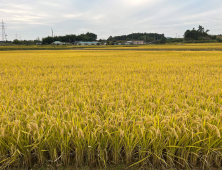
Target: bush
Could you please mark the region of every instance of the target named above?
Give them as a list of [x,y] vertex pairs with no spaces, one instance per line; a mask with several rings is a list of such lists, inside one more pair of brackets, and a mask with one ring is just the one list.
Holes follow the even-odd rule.
[[216,39],[218,42],[222,42],[222,39],[218,38]]

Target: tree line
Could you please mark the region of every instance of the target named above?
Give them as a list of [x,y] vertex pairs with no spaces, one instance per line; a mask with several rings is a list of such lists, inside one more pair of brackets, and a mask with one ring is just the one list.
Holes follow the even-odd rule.
[[72,43],[70,42],[81,41],[96,41],[97,39],[97,35],[93,33],[88,32],[85,34],[76,35],[74,34],[62,36],[57,36],[53,37],[49,36],[47,37],[42,39],[42,43],[45,44],[50,44],[54,42],[55,41],[68,42]]
[[[203,26],[199,25],[197,31],[194,27],[192,30],[187,30],[184,34],[185,41],[189,42],[190,41],[195,40],[200,42],[203,41],[201,42],[212,40],[216,40],[217,38],[217,36],[215,35],[210,35],[208,34],[210,30],[208,29],[205,30],[205,28]],[[219,42],[219,39],[218,40]]]
[[110,36],[107,40],[108,41],[119,42],[123,41],[138,40],[142,40],[146,42],[158,41],[164,38],[165,38],[164,34],[150,33],[133,33],[128,35],[114,36],[115,37]]
[[[124,43],[127,41],[142,40],[146,42],[146,43],[150,42],[159,43],[179,43],[183,42],[190,43],[213,42],[222,42],[222,36],[210,35],[208,34],[210,30],[204,28],[204,27],[200,25],[199,24],[198,29],[193,28],[192,30],[187,30],[184,34],[184,38],[174,38],[168,39],[163,35],[165,34],[151,33],[134,33],[126,35],[116,36],[111,36],[107,39],[101,40],[99,40],[99,42],[103,42],[108,44],[109,45],[115,44],[118,43]],[[42,39],[42,44],[50,44],[54,42],[55,41],[67,42],[84,41],[96,41],[97,39],[97,35],[93,33],[87,32],[88,33],[77,35],[73,34],[62,36],[57,36],[53,37],[49,36]],[[12,42],[13,44],[17,44],[32,45],[40,41],[39,38],[37,38],[39,39],[26,41],[27,40],[17,40],[17,39]]]

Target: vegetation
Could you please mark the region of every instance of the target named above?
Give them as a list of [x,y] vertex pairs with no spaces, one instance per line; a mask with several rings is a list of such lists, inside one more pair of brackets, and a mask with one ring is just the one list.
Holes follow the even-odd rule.
[[203,27],[199,25],[198,30],[194,30],[196,29],[194,27],[193,30],[187,30],[184,35],[186,40],[188,41],[191,40],[198,40],[202,42],[212,40],[216,40],[217,36],[212,36],[207,33],[211,30],[206,29],[208,30],[205,31],[204,27]]
[[39,40],[21,40],[15,39],[15,41],[14,39],[12,43],[18,45],[34,45],[39,42],[42,42]]
[[106,167],[111,164],[116,165],[123,164],[127,167],[136,165],[142,167],[150,166],[157,167],[171,167],[184,168],[221,166],[222,160],[222,141],[221,137],[222,129],[222,78],[221,74],[222,66],[221,52],[164,52],[102,51],[19,51],[14,52],[0,52],[0,72],[1,76],[0,95],[0,167],[31,167],[36,164],[41,165],[49,164],[53,166],[62,165],[97,167]]
[[155,42],[159,40],[161,40],[161,38],[164,38],[164,34],[150,33],[131,33],[133,34],[118,36],[113,36],[115,37],[110,36],[107,40],[107,41],[116,42],[128,41],[133,40],[144,40],[146,42]]
[[50,44],[54,41],[68,42],[81,41],[95,41],[97,40],[97,36],[96,34],[87,32],[86,34],[74,35],[75,34],[63,36],[55,36],[54,38],[49,36],[45,38],[43,38],[43,44]]
[[96,50],[141,50],[145,51],[170,50],[185,51],[189,50],[196,51],[204,51],[202,50],[212,51],[216,50],[218,51],[222,51],[222,44],[220,43],[185,43],[181,42],[173,42],[165,44],[139,45],[103,45],[97,46],[99,45],[93,46],[83,46],[63,45],[55,45],[57,46],[51,45],[16,45],[4,46],[0,46],[0,51],[22,50],[81,50],[89,50],[87,49]]

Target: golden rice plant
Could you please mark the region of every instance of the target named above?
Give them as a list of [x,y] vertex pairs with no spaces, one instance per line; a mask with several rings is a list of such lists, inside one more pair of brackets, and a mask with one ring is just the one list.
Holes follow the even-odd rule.
[[202,167],[220,167],[222,162],[222,142],[221,138],[222,128],[222,52],[169,52],[95,51],[26,51],[14,52],[0,52],[0,168],[15,167],[28,167],[47,164],[80,167],[78,166],[101,167],[123,164],[129,167],[137,166],[144,167],[148,166],[155,167],[185,168]]

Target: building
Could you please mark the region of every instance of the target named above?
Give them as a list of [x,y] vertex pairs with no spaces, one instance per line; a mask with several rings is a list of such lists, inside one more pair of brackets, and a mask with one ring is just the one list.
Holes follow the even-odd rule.
[[125,45],[132,45],[133,43],[133,41],[129,41],[125,42]]
[[76,41],[71,44],[75,45],[78,45],[81,41]]
[[85,42],[81,41],[77,41],[72,44],[77,45],[84,45],[82,46],[87,45],[100,45],[100,42]]
[[72,45],[72,43],[66,42],[65,41],[64,45]]
[[36,45],[42,45],[42,42],[36,42]]
[[144,41],[140,40],[135,40],[137,41],[133,41],[133,44],[141,45],[145,44]]
[[56,41],[51,44],[59,45],[62,45],[63,43],[59,41]]

